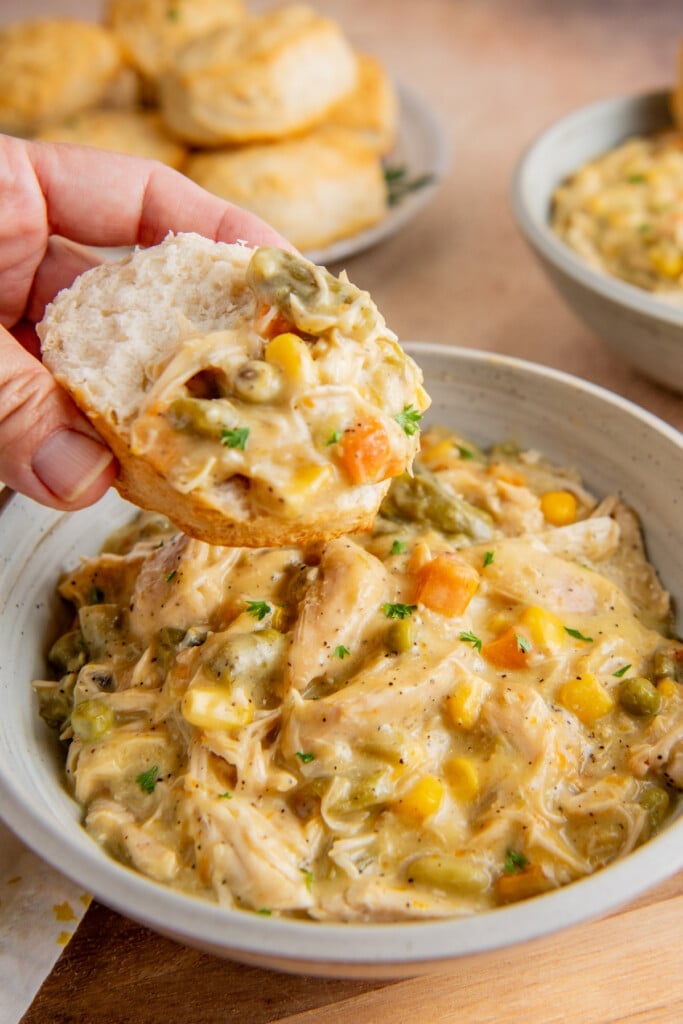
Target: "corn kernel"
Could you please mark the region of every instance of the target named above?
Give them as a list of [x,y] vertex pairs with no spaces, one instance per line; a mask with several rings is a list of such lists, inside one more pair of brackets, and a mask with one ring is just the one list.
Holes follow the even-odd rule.
[[666,677],[659,681],[656,687],[661,696],[668,699],[674,697],[678,690],[677,684],[673,679]]
[[397,803],[394,808],[400,815],[412,823],[419,824],[438,811],[444,795],[444,787],[442,782],[433,775],[424,775]]
[[292,514],[298,514],[309,500],[315,496],[319,491],[333,482],[335,475],[335,469],[329,464],[320,465],[316,464],[310,464],[298,468],[293,474],[286,491],[287,513]]
[[202,687],[196,686],[187,690],[181,703],[181,713],[190,724],[203,729],[229,729],[249,724],[253,718],[253,709],[251,705],[239,705],[227,694],[216,687]]
[[614,701],[608,692],[596,678],[590,673],[586,673],[561,685],[557,698],[560,704],[576,715],[580,721],[589,726],[613,709]]
[[666,277],[673,279],[678,278],[683,271],[683,255],[678,249],[673,246],[654,246],[650,249],[649,254],[650,261],[657,272]]
[[422,451],[421,456],[423,462],[430,468],[436,468],[451,465],[457,458],[458,454],[451,440],[444,440],[439,442],[427,449]]
[[540,499],[541,510],[546,521],[550,524],[556,526],[564,526],[575,522],[577,515],[577,499],[571,492],[563,490],[545,492]]
[[414,546],[407,564],[406,569],[409,574],[417,574],[431,561],[432,557],[431,549],[427,543],[423,541],[418,541]]
[[457,727],[468,730],[474,727],[480,715],[484,703],[491,688],[489,684],[481,677],[472,675],[459,683],[454,693],[446,699],[446,705],[447,711],[453,723]]
[[313,367],[313,361],[306,343],[295,334],[289,332],[276,335],[270,340],[265,351],[265,361],[279,367],[291,383],[298,384],[306,383],[310,378]]
[[534,645],[548,652],[553,652],[565,643],[567,636],[562,620],[557,616],[538,606],[528,606],[520,617],[520,624],[526,628]]
[[472,760],[466,757],[454,756],[445,763],[444,769],[449,786],[458,800],[464,803],[472,803],[480,792],[480,785],[479,774],[476,766]]

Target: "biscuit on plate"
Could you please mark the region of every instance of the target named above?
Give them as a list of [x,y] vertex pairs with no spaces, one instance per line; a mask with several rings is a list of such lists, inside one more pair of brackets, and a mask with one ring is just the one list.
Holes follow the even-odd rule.
[[115,37],[105,28],[93,23],[69,19],[43,18],[12,23],[0,29],[0,130],[10,134],[29,135],[51,122],[61,120],[100,103],[120,75],[123,65],[120,49]]
[[323,247],[339,239],[350,236],[380,221],[386,214],[386,186],[380,159],[375,150],[362,143],[354,133],[330,128],[321,128],[306,135],[282,141],[200,153],[189,157],[184,169],[186,174],[205,189],[255,213],[274,227],[296,247],[304,251]]
[[120,261],[88,270],[54,299],[38,328],[44,361],[110,445],[119,462],[118,491],[138,505],[167,514],[184,532],[214,544],[258,547],[309,543],[370,526],[392,478],[410,468],[419,446],[419,419],[429,402],[418,366],[400,347],[367,292],[296,255],[277,249],[214,242],[194,234],[179,234],[149,249],[138,249]]
[[245,18],[190,43],[176,54],[173,65],[160,80],[160,100],[163,115],[171,129],[188,142],[202,147],[274,139],[307,130],[323,120],[330,107],[355,86],[357,70],[356,57],[338,25],[302,4],[290,4],[272,10],[261,16]]
[[182,165],[186,155],[185,147],[169,135],[159,114],[153,111],[109,109],[83,112],[55,125],[51,125],[37,133],[36,137],[42,141],[76,143],[136,156],[158,160],[176,169]]
[[110,0],[104,18],[120,42],[127,60],[146,78],[154,80],[169,66],[177,50],[196,38],[245,16],[244,0]]
[[366,54],[359,54],[357,58],[358,64],[358,76],[356,88],[336,104],[330,111],[325,120],[326,124],[356,132],[366,144],[371,146],[381,155],[387,154],[395,144],[397,132],[399,105],[394,87],[383,65],[375,58]]

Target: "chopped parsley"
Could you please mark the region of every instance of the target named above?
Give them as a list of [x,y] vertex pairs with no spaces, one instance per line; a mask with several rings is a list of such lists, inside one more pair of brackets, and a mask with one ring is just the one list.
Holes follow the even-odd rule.
[[613,676],[619,678],[623,677],[626,673],[632,666],[631,663],[627,663],[619,669],[613,673]]
[[408,194],[433,183],[435,179],[433,174],[424,174],[412,179],[408,178],[408,168],[404,165],[385,167],[384,174],[387,191],[387,201],[389,206],[396,206]]
[[315,759],[315,754],[308,752],[296,752],[296,756],[302,763],[307,764],[311,762]]
[[515,633],[515,639],[519,650],[524,653],[528,653],[531,649],[531,643],[526,637],[519,633]]
[[260,915],[263,916],[271,916],[272,914],[272,910],[264,907],[265,908],[261,908],[256,912]]
[[494,560],[494,551],[486,551],[484,557],[483,563],[483,567],[486,567],[492,564]]
[[219,794],[217,794],[217,798],[220,799],[232,799],[232,793],[228,791]]
[[645,175],[641,173],[636,173],[628,176],[628,182],[632,184],[641,184],[645,183],[647,179]]
[[414,436],[420,429],[420,422],[422,418],[422,414],[410,404],[404,407],[403,411],[393,417],[403,430],[407,436]]
[[564,628],[568,635],[569,635],[576,639],[586,642],[593,642],[593,638],[584,635],[578,630],[570,628],[566,626]]
[[250,431],[248,427],[240,427],[232,429],[226,429],[221,432],[221,441],[227,448],[234,449],[245,450],[246,444]]
[[105,599],[105,595],[103,591],[100,587],[94,585],[88,590],[87,600],[89,605],[102,604]]
[[339,442],[343,434],[338,430],[334,430],[330,435],[326,443],[326,446],[330,446]]
[[508,849],[505,856],[504,869],[506,874],[513,874],[518,872],[525,868],[529,863],[527,858],[520,852],[513,849]]
[[390,553],[391,555],[395,555],[403,553],[406,549],[406,544],[402,541],[397,539],[393,541]]
[[463,631],[459,633],[459,639],[464,642],[469,643],[478,651],[482,651],[482,640],[470,631]]
[[155,786],[158,779],[159,767],[158,765],[154,765],[149,769],[136,777],[135,781],[146,794],[150,794],[154,792]]
[[173,580],[177,575],[177,570],[174,569],[166,575],[165,580],[166,578],[166,582],[172,582]]
[[464,460],[469,460],[474,459],[474,452],[470,449],[461,444],[456,444],[456,449],[457,447],[459,457]]
[[382,606],[382,610],[386,617],[400,619],[404,619],[412,615],[413,611],[415,611],[418,605],[410,605],[402,603],[384,603]]
[[268,615],[271,610],[271,605],[264,601],[247,601],[247,612],[260,621],[264,619]]
[[346,657],[350,655],[350,650],[346,646],[342,645],[338,645],[335,649],[335,656],[342,660]]
[[312,886],[314,878],[313,873],[311,870],[302,867],[300,869],[301,873],[305,876],[305,881],[306,887],[309,892],[312,890]]

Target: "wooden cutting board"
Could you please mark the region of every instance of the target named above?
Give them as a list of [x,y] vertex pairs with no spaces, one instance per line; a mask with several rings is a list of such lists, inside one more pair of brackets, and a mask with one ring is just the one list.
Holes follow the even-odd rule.
[[683,872],[610,917],[571,929],[520,947],[468,958],[441,975],[394,982],[334,980],[291,976],[240,965],[190,950],[138,926],[96,903],[92,905],[79,929],[23,1019],[22,1024],[228,1024],[486,1024],[681,1024],[683,1017],[683,877]]

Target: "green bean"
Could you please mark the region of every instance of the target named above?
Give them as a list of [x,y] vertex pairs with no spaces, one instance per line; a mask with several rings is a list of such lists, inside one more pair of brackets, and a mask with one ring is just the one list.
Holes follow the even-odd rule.
[[247,633],[234,634],[224,638],[219,645],[213,645],[203,658],[205,672],[221,685],[230,688],[234,686],[248,686],[257,705],[266,706],[271,698],[269,687],[275,678],[283,657],[286,645],[285,635],[274,629],[268,628]]
[[180,432],[203,438],[220,441],[223,433],[228,427],[220,405],[217,400],[185,397],[175,399],[170,405],[168,412],[169,421],[174,428]]
[[[247,268],[247,283],[261,302],[276,306],[302,331],[315,334],[320,328],[320,318],[334,319],[349,312],[353,308],[354,325],[347,324],[347,331],[359,327],[365,331],[373,329],[377,322],[376,310],[368,296],[349,282],[340,280],[321,267],[313,268],[299,256],[272,247],[260,247],[254,253]],[[365,296],[365,301],[357,301]]]
[[656,714],[659,710],[661,703],[661,697],[652,682],[645,677],[638,676],[624,678],[619,685],[618,694],[619,703],[630,714],[641,717]]
[[89,742],[100,738],[110,731],[114,723],[114,714],[111,708],[105,701],[99,699],[85,700],[76,706],[71,713],[71,724],[75,735],[80,739]]
[[459,894],[475,894],[483,891],[488,887],[489,879],[486,870],[470,857],[458,857],[446,854],[434,854],[417,857],[408,866],[408,881],[425,886]]
[[395,479],[381,507],[382,515],[399,521],[406,517],[416,522],[430,525],[444,533],[464,536],[474,543],[490,539],[492,535],[492,520],[487,512],[475,507],[453,492],[448,491],[436,476],[422,467],[416,467],[415,476],[404,474]]
[[53,668],[61,674],[78,671],[86,662],[86,648],[82,633],[78,630],[72,630],[59,637],[52,646],[48,654],[48,659]]
[[39,714],[49,727],[61,731],[71,712],[73,691],[77,678],[77,672],[69,672],[58,681],[40,681],[34,684],[39,703]]
[[391,787],[386,770],[381,769],[350,781],[345,793],[330,805],[329,810],[337,814],[349,814],[368,810],[373,807],[385,802],[391,794]]
[[670,647],[663,647],[655,652],[652,663],[653,667],[653,675],[656,680],[667,678],[671,678],[678,682],[683,681],[683,660],[679,660],[677,656],[679,652],[678,648]]
[[81,607],[79,611],[79,622],[89,660],[103,660],[110,644],[121,637],[121,616],[118,606],[111,604],[99,604]]

